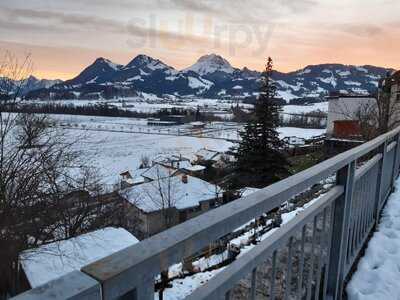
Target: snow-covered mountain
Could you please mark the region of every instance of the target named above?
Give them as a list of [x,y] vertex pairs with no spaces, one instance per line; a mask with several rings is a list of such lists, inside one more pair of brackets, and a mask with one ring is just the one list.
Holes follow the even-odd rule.
[[15,93],[17,89],[19,94],[25,95],[32,91],[42,89],[48,89],[52,87],[57,84],[59,84],[63,81],[58,79],[53,80],[45,79],[39,79],[31,75],[27,78],[23,80],[19,81],[14,81],[7,78],[0,78],[0,93],[5,93],[9,94],[11,93]]
[[[112,62],[104,58],[98,58],[73,79],[60,83],[50,87],[33,90],[26,96],[30,98],[53,98],[57,99],[68,98],[107,98],[136,96],[142,93],[150,93],[158,96],[220,98],[244,98],[255,97],[258,93],[261,72],[244,69],[233,68],[227,60],[216,54],[201,56],[196,63],[184,70],[177,70],[161,61],[145,55],[139,55],[124,66]],[[311,97],[323,97],[334,91],[352,94],[366,94],[376,90],[380,78],[386,75],[388,69],[371,66],[356,66],[337,64],[325,64],[321,65],[309,66],[295,72],[285,73],[274,71],[273,78],[276,83],[278,96],[287,101],[298,98]]]
[[211,54],[209,55],[205,55],[199,58],[197,62],[191,66],[182,71],[192,71],[202,76],[209,75],[218,72],[232,74],[235,70],[230,64],[227,60],[220,56],[215,54]]

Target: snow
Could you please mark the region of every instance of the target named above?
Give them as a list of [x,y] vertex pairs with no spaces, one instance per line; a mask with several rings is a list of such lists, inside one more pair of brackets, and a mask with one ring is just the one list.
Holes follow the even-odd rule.
[[119,70],[120,66],[121,65],[116,64],[111,61],[107,59],[104,59],[104,62],[110,67],[115,70]]
[[207,80],[200,80],[194,77],[190,76],[188,78],[189,84],[188,82],[189,87],[193,88],[194,89],[209,89],[213,84],[213,83]]
[[338,71],[340,70],[336,71],[336,72],[339,76],[344,77],[351,75],[351,72],[349,71]]
[[139,241],[130,233],[122,228],[116,228],[108,227],[103,229],[99,230],[66,240],[45,245],[35,249],[25,251],[20,254],[20,260],[31,287],[34,288],[56,279],[74,270],[79,270],[86,265],[112,254],[125,248],[137,243]]
[[215,159],[215,158],[219,153],[216,151],[211,150],[207,149],[203,148],[205,149],[201,149],[195,153],[195,155],[206,161],[209,160]]
[[357,67],[357,70],[365,73],[368,73],[368,70],[366,68],[362,67]]
[[400,278],[400,179],[395,184],[395,191],[389,198],[385,208],[384,208],[380,222],[376,231],[368,244],[365,254],[359,262],[357,270],[352,277],[346,289],[349,300],[362,300],[389,299],[400,299],[400,286],[399,282]]
[[238,90],[243,89],[243,87],[239,85],[237,85],[233,87],[234,90]]
[[316,103],[309,105],[287,105],[283,106],[283,113],[291,113],[295,114],[306,113],[319,110],[324,112],[328,112],[328,106],[329,102],[327,101],[325,102]]
[[172,176],[177,171],[173,169],[165,167],[159,164],[156,164],[151,167],[152,168],[147,169],[140,175],[143,177],[148,178],[152,180],[154,180],[166,178]]
[[96,81],[98,77],[99,76],[96,76],[90,80],[85,83],[87,84],[96,83]]
[[298,75],[302,75],[311,73],[312,70],[307,68],[304,69],[300,72],[298,72]]
[[[161,210],[163,203],[166,205],[165,201],[170,201],[172,206],[178,209],[183,209],[198,206],[201,201],[205,201],[215,199],[221,192],[220,188],[216,186],[198,178],[187,175],[187,183],[183,182],[182,176],[174,176],[146,183],[130,187],[122,191],[122,195],[130,202],[146,212],[151,212]],[[169,194],[171,195],[168,200],[162,199]]]
[[184,72],[191,71],[198,73],[200,75],[205,75],[213,73],[217,71],[226,73],[231,74],[234,72],[234,68],[229,64],[229,62],[220,56],[213,54],[209,54],[211,55],[207,55],[200,57],[198,61],[193,65],[183,70]]
[[299,98],[299,97],[293,94],[289,91],[278,90],[277,93],[277,97],[280,98],[284,99],[287,103],[288,102],[293,99]]
[[344,81],[344,84],[348,85],[361,86],[362,84],[358,82],[350,81]]
[[279,127],[278,130],[281,140],[285,137],[292,137],[290,136],[300,137],[305,139],[309,139],[316,136],[319,136],[325,133],[327,131],[324,129],[305,129],[293,127]]
[[337,82],[335,78],[332,73],[331,77],[324,78],[320,77],[316,78],[318,79],[322,82],[328,84],[333,85],[331,86],[335,87],[337,86]]

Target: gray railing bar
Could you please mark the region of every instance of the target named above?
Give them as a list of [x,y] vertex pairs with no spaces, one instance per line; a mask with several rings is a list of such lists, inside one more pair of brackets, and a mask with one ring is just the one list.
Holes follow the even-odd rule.
[[325,258],[325,267],[324,278],[323,295],[323,299],[326,299],[327,297],[328,278],[328,274],[330,262],[330,254],[331,250],[332,238],[334,222],[334,203],[329,207],[330,211],[329,222],[330,220],[329,227],[329,233],[327,237],[327,245],[328,243],[327,250],[327,254]]
[[329,205],[342,195],[344,190],[342,186],[335,186],[309,207],[305,210],[299,213],[295,218],[284,224],[267,238],[248,252],[232,263],[222,271],[217,274],[209,281],[204,285],[195,290],[192,295],[188,296],[186,300],[203,299],[211,299],[218,298],[218,296],[228,290],[243,277],[243,274],[247,274],[276,250],[286,244],[288,240],[298,228],[302,228],[302,226],[311,220],[323,210],[328,205]]
[[284,297],[285,300],[288,300],[290,296],[291,290],[292,270],[292,265],[293,245],[293,236],[289,238],[288,249],[287,271],[286,282]]
[[314,259],[315,255],[314,255],[316,243],[317,235],[317,227],[318,215],[314,216],[313,226],[312,243],[310,257],[310,267],[307,280],[306,299],[309,300],[311,299],[312,284],[314,271]]
[[347,252],[349,228],[349,215],[353,193],[355,169],[355,160],[348,165],[340,170],[337,175],[337,183],[343,185],[345,189],[345,193],[334,202],[334,218],[332,240],[331,244],[332,248],[330,253],[331,257],[330,257],[328,285],[328,297],[337,300],[341,299],[342,295],[345,274],[343,273]]
[[297,299],[301,299],[302,297],[303,278],[304,266],[305,244],[306,233],[307,225],[304,225],[302,229],[301,240],[300,251],[300,255],[299,270],[297,286]]
[[394,159],[392,176],[391,181],[391,187],[395,186],[394,185],[394,182],[397,177],[397,174],[395,174],[399,171],[397,170],[399,161],[400,160],[399,155],[400,157],[400,144],[399,146],[400,138],[400,134],[397,134],[396,139],[396,146],[394,154]]
[[387,152],[390,152],[394,147],[395,149],[396,144],[397,146],[397,141],[393,141],[388,145],[387,150]]
[[277,256],[278,255],[276,249],[273,253],[272,258],[272,269],[271,280],[270,285],[271,283],[270,290],[270,299],[273,300],[275,299],[275,289],[276,273],[277,263],[276,264]]
[[322,263],[323,253],[326,240],[326,235],[325,230],[326,232],[327,212],[327,208],[325,208],[323,212],[323,221],[322,230],[319,236],[319,243],[320,247],[319,256],[317,262],[317,271],[316,284],[316,288],[314,296],[314,299],[317,300],[319,299],[320,285],[321,281]]
[[98,300],[102,298],[101,289],[101,285],[92,278],[85,274],[78,271],[73,271],[51,282],[49,282],[39,287],[18,295],[11,299],[16,300],[48,300],[59,299],[82,300],[80,299],[89,300]]
[[383,175],[385,163],[387,156],[387,142],[386,142],[380,147],[382,147],[381,152],[383,155],[382,159],[380,162],[380,164],[377,179],[377,185],[375,199],[375,218],[376,222],[378,222],[380,211],[380,206],[382,197],[383,185]]
[[256,296],[256,286],[257,272],[257,268],[255,268],[254,270],[253,268],[251,279],[251,295],[250,299],[253,300],[255,300]]
[[382,159],[382,155],[383,154],[379,153],[369,160],[363,165],[360,168],[356,169],[355,177],[355,181],[361,180],[360,179],[361,177],[377,164]]
[[[372,150],[386,141],[386,139],[396,134],[400,129],[399,128],[328,160],[259,191],[247,197],[243,201],[239,199],[181,224],[126,249],[120,251],[83,268],[83,271],[102,283],[105,299],[113,299],[131,290],[140,278],[140,274],[144,272],[155,275],[160,273],[160,271],[207,246],[211,242],[231,232],[236,228],[260,215],[277,207],[290,198],[342,168],[352,161]],[[123,280],[123,278],[131,278],[129,282]]]

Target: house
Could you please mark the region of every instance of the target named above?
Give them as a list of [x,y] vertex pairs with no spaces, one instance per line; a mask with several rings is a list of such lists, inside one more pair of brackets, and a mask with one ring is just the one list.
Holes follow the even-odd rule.
[[79,270],[83,267],[91,263],[137,243],[138,239],[123,228],[108,227],[103,229],[98,230],[65,240],[43,245],[37,248],[24,251],[19,255],[20,272],[20,282],[21,292],[31,288],[35,288],[55,279],[59,278],[74,270]]
[[211,164],[216,162],[219,160],[221,153],[217,151],[211,150],[204,148],[202,148],[195,153],[197,163],[202,164]]
[[367,96],[345,95],[340,94],[329,97],[327,127],[327,135],[331,137],[350,138],[359,137],[361,133],[358,122],[359,120],[359,114],[370,109],[376,104],[376,98],[371,96]]
[[140,238],[148,237],[187,220],[194,217],[219,205],[222,195],[222,189],[201,179],[184,174],[161,178],[160,179],[127,188],[121,192],[121,196],[124,200],[125,214],[133,219],[139,219],[135,228],[129,229],[134,231],[136,236]]
[[186,174],[194,176],[200,176],[204,174],[205,167],[200,165],[192,165],[192,164],[189,159],[184,157],[181,155],[173,155],[169,156],[163,155],[161,155],[152,160],[153,165],[158,164],[159,164],[167,168],[172,168],[177,170],[179,174],[185,173]]
[[143,176],[139,175],[139,171],[142,172],[143,172],[143,168],[141,171],[140,169],[136,171],[128,170],[121,173],[120,174],[120,188],[124,188],[126,187],[135,185],[140,184],[145,182],[145,178]]
[[204,129],[206,125],[204,122],[197,121],[195,122],[191,122],[190,124],[193,130],[197,130]]
[[163,164],[158,163],[154,163],[151,167],[142,172],[140,176],[142,176],[145,180],[145,182],[147,182],[162,179],[176,175],[178,171],[177,168],[164,166]]

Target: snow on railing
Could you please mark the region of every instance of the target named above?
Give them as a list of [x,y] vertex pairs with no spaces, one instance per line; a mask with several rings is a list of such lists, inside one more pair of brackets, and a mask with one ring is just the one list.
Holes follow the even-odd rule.
[[336,174],[336,182],[330,190],[275,230],[249,250],[238,257],[229,265],[223,268],[189,295],[185,299],[228,299],[233,295],[244,299],[243,284],[239,289],[237,284],[241,279],[248,280],[247,296],[254,300],[259,293],[272,299],[315,299],[341,299],[345,282],[367,241],[369,235],[379,220],[379,216],[399,171],[400,127],[368,142],[250,195],[217,208],[85,267],[80,271],[18,296],[14,299],[132,299],[149,300],[155,297],[155,279],[164,270],[205,248],[210,244],[264,213],[278,208],[286,201],[324,179]]

